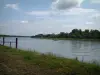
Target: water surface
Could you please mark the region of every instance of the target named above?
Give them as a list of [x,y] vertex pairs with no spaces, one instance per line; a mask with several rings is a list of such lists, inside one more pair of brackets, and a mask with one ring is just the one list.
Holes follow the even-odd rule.
[[[40,39],[28,38],[24,38],[20,37],[19,39],[18,37],[18,48],[20,49],[31,50],[35,50],[39,52],[44,53],[50,52],[55,54],[61,56],[69,58],[73,58],[78,57],[78,58],[81,62],[83,60],[88,62],[96,60],[96,61],[100,62],[100,41],[91,41],[75,40],[56,40],[58,41],[47,39]],[[14,43],[15,39],[14,37],[8,37],[10,38],[6,38],[5,41],[13,41]],[[13,42],[12,47],[15,47],[15,45]],[[9,43],[4,44],[8,46],[9,46]],[[1,41],[2,39],[2,38],[0,39]]]

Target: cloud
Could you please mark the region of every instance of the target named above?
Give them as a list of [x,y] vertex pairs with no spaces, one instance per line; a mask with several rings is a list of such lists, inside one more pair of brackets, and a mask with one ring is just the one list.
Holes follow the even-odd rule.
[[10,9],[18,10],[19,9],[18,4],[7,4],[6,3],[5,8],[12,8]]
[[100,14],[98,17],[97,15],[93,17],[92,20],[95,24],[100,24]]
[[88,17],[90,20],[90,21],[94,22],[95,25],[99,24],[98,25],[100,24],[100,11],[97,12],[93,14],[88,16]]
[[95,18],[100,17],[100,12],[94,14],[88,17],[92,18]]
[[31,15],[41,16],[44,15],[42,16],[46,15],[49,15],[51,13],[48,11],[32,11],[30,12],[26,12],[26,14]]
[[100,0],[91,0],[89,1],[93,4],[100,4]]
[[[6,32],[12,33],[11,27],[12,29],[13,27],[13,32],[15,31],[16,33],[28,35],[37,34],[41,32],[44,33],[56,33],[64,31],[64,32],[68,32],[75,28],[82,29],[96,29],[100,28],[99,23],[100,25],[100,14],[99,10],[93,9],[91,9],[81,8],[81,3],[82,5],[83,0],[53,0],[53,2],[51,6],[53,8],[50,10],[36,10],[24,12],[23,10],[23,12],[29,16],[26,16],[27,20],[23,19],[22,21],[20,20],[12,22],[13,24],[11,25],[10,23],[8,27],[7,28],[5,24],[5,32],[8,28],[8,31]],[[17,11],[19,9],[18,6],[18,4],[12,5],[8,5],[10,4],[6,5],[6,8],[11,8],[16,10],[17,7]],[[4,27],[1,27],[2,31],[4,31],[3,28]],[[32,15],[32,19],[30,19],[31,17]],[[54,9],[56,10],[51,10]],[[20,32],[19,30],[20,28]],[[23,32],[22,30],[23,28]],[[30,18],[27,18],[28,17]]]
[[89,14],[93,13],[97,13],[98,11],[94,9],[90,9],[78,8],[70,8],[72,9],[61,11],[59,11],[60,16],[61,15],[72,16],[77,16]]
[[93,13],[97,13],[98,11],[94,9],[90,9],[78,8],[72,8],[68,10],[54,11],[56,10],[47,11],[43,10],[45,11],[36,11],[26,12],[26,14],[35,16],[39,18],[43,17],[41,18],[45,17],[48,18],[46,17],[51,17],[64,16],[78,16],[76,15],[80,16],[78,15],[84,15]]
[[85,13],[92,12],[96,12],[96,10],[94,9],[90,9],[78,8],[73,8],[69,10],[71,12],[76,13],[74,12],[79,13]]
[[52,3],[52,7],[51,5],[52,9],[55,9],[62,10],[69,9],[75,7],[80,7],[80,6],[83,1],[84,0],[56,0]]
[[21,21],[21,23],[25,23],[24,24],[29,22],[27,21]]
[[[37,16],[38,18],[42,16],[42,18],[46,16],[50,16],[48,17],[53,16],[51,17],[58,16],[70,16],[68,15],[72,16],[75,15],[76,16],[90,14],[88,13],[92,14],[90,13],[95,13],[98,11],[94,9],[90,9],[82,8],[80,6],[84,0],[51,0],[53,1],[51,5],[52,8],[55,9],[59,9],[57,10],[44,10],[40,11],[40,10],[37,11],[33,10],[35,11],[25,12],[25,13],[29,15]],[[66,10],[67,9],[69,10]]]
[[92,22],[86,22],[87,25],[91,25],[95,23]]
[[53,27],[51,26],[46,27],[51,29]]

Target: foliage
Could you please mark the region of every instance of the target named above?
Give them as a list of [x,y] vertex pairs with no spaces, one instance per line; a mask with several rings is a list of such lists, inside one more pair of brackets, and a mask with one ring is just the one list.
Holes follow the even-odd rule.
[[84,39],[100,39],[100,31],[98,30],[89,30],[87,29],[83,31],[80,29],[74,29],[70,32],[71,33],[61,32],[58,34],[53,34],[55,33],[51,34],[39,34],[31,37],[35,38],[33,37],[40,38],[71,38]]

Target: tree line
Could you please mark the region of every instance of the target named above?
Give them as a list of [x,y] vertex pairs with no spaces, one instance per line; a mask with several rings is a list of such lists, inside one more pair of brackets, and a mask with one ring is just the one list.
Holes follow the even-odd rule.
[[15,35],[2,35],[1,33],[0,37],[29,37],[31,36],[27,36]]
[[80,29],[74,29],[69,33],[65,32],[61,32],[58,34],[53,34],[55,33],[51,34],[39,34],[31,37],[34,38],[70,38],[83,39],[100,39],[100,31],[98,30],[91,30],[87,29],[83,31]]

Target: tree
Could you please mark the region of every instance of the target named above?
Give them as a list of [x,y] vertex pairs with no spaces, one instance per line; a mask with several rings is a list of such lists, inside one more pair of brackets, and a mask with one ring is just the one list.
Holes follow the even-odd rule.
[[42,34],[40,34],[33,36],[36,37],[43,38],[41,37],[48,38],[73,38],[86,39],[100,39],[100,31],[98,30],[90,30],[89,32],[89,29],[85,29],[83,32],[81,29],[74,29],[69,33],[61,32],[58,34],[53,34],[55,33],[51,34],[44,34],[46,35]]

